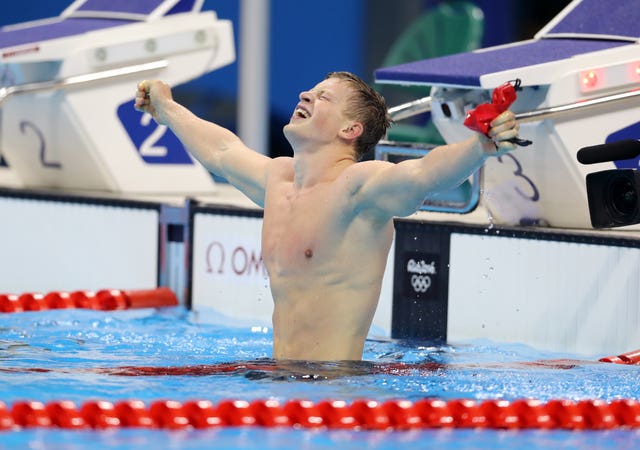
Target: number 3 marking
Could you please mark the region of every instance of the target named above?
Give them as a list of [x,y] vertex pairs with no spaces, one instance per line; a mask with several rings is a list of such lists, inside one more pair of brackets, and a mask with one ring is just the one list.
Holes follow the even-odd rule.
[[516,177],[524,179],[529,186],[530,186],[533,194],[529,196],[524,193],[517,187],[515,187],[516,192],[525,199],[530,200],[534,202],[538,201],[540,197],[539,192],[533,181],[527,176],[523,172],[522,167],[518,160],[511,154],[507,153],[498,157],[498,161],[504,164],[503,157],[508,157],[515,163],[516,169],[512,172]]

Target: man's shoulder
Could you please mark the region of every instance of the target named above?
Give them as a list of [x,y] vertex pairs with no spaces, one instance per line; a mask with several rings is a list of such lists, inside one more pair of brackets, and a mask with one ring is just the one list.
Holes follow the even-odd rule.
[[351,177],[355,175],[357,177],[366,179],[368,177],[373,175],[379,171],[389,167],[390,163],[386,161],[376,160],[369,160],[365,161],[361,161],[357,163],[350,166],[344,173]]
[[292,157],[286,156],[280,156],[272,159],[271,164],[272,168],[277,169],[289,169],[293,168],[294,164],[294,160]]
[[359,192],[363,185],[364,185],[378,173],[386,168],[388,168],[391,163],[385,161],[375,160],[367,160],[358,162],[350,166],[341,174],[341,178],[346,184],[346,189],[353,194]]
[[268,171],[270,176],[288,176],[293,174],[294,166],[294,161],[292,157],[281,156],[272,159],[269,164]]

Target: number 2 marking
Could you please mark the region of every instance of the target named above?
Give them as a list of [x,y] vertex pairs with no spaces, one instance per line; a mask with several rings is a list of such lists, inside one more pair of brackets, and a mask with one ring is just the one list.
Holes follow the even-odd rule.
[[[155,145],[164,135],[167,129],[166,125],[158,125],[142,143],[140,147],[140,155],[144,157],[164,157],[167,155],[168,151],[167,147],[163,146],[157,146]],[[152,117],[150,114],[143,114],[140,121],[141,125],[147,127],[151,123]]]

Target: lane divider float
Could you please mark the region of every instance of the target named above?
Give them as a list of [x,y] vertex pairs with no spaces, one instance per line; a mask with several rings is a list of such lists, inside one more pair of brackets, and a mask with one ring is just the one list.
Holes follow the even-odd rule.
[[304,400],[290,400],[283,403],[273,400],[223,400],[216,404],[204,399],[182,402],[170,400],[154,401],[148,405],[139,400],[126,400],[115,403],[98,400],[88,401],[78,406],[72,401],[54,401],[47,403],[35,401],[19,401],[9,407],[0,401],[0,431],[20,430],[27,428],[103,429],[123,427],[162,429],[197,429],[221,427],[281,427],[368,430],[401,430],[442,428],[598,430],[640,427],[640,402],[629,399],[620,399],[609,402],[598,400],[550,400],[545,403],[530,399],[510,401],[502,400],[475,401],[462,399],[445,401],[437,399],[375,401],[361,398],[350,403],[340,400],[323,400],[315,402]]
[[600,362],[605,362],[610,363],[632,365],[640,365],[640,349],[621,354],[616,356],[612,356],[606,357],[599,359]]
[[30,311],[40,311],[54,309],[80,308],[106,311],[136,308],[166,307],[178,305],[178,300],[174,292],[168,288],[161,287],[147,290],[128,290],[106,289],[95,292],[86,290],[70,292],[58,291],[46,293],[0,294],[0,313],[10,313]]

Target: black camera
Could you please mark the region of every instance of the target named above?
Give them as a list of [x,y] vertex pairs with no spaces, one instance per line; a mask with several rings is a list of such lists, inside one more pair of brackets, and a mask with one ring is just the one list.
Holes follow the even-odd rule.
[[[640,175],[636,169],[613,169],[587,174],[586,183],[590,217],[593,228],[612,228],[640,223]],[[578,153],[578,161],[584,164],[588,164],[629,159],[637,157],[640,153],[640,141],[634,140],[625,140],[614,143],[582,148]]]
[[640,223],[640,174],[635,169],[614,169],[587,174],[586,179],[587,191],[591,223],[594,228],[610,228]]

